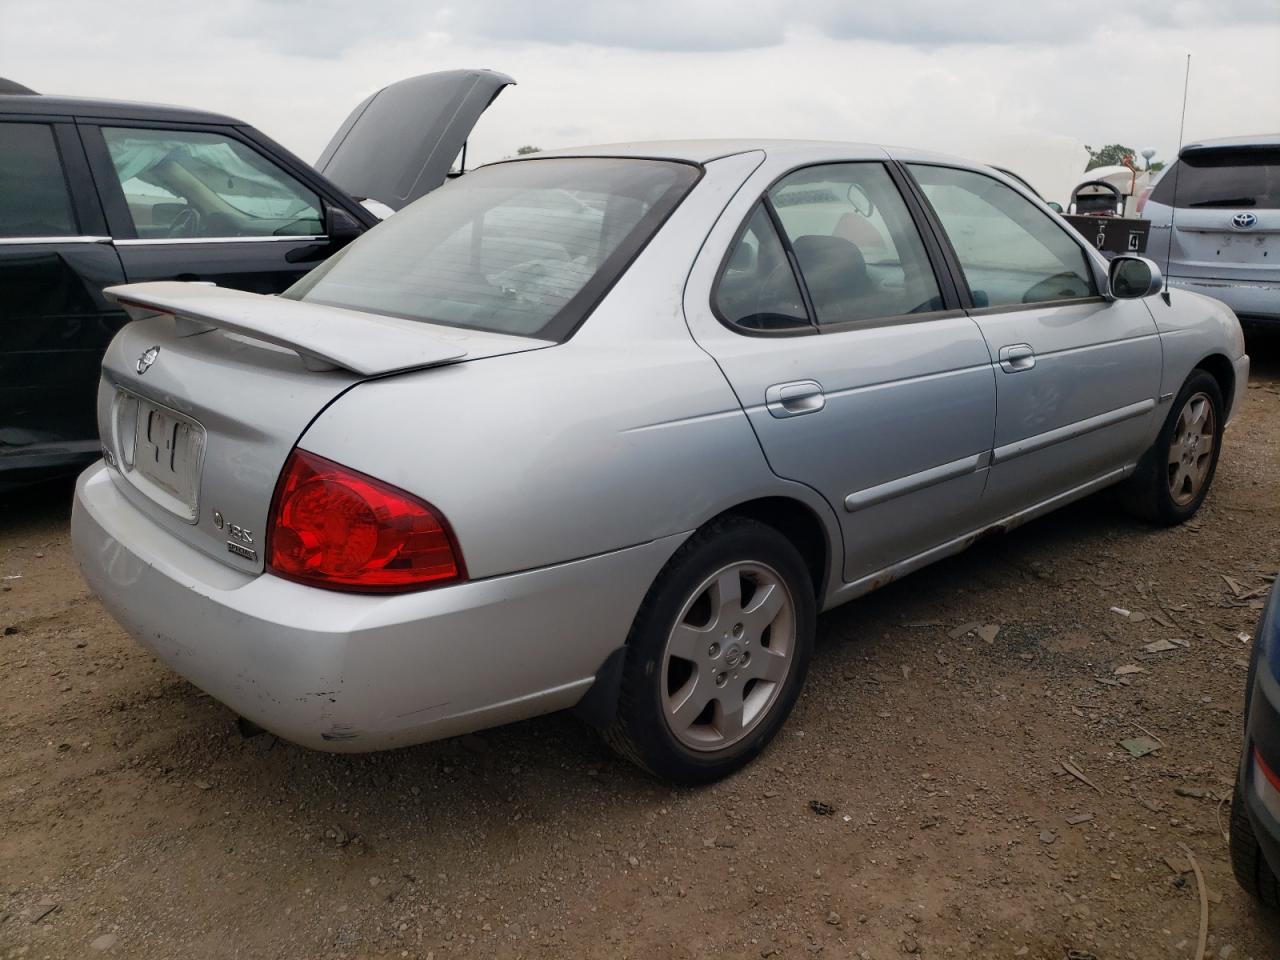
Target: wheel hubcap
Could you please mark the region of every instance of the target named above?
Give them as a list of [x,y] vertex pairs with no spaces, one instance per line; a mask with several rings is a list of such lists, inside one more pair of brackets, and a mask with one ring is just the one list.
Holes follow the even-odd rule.
[[682,744],[697,751],[721,750],[748,735],[766,717],[790,672],[795,646],[795,606],[783,577],[765,564],[741,562],[726,566],[709,577],[690,594],[672,628],[664,651],[662,670],[662,705],[669,728]]
[[1180,412],[1169,447],[1168,470],[1168,482],[1171,499],[1180,507],[1194,501],[1203,488],[1212,464],[1216,440],[1216,414],[1212,402],[1206,393],[1197,393],[1189,398]]

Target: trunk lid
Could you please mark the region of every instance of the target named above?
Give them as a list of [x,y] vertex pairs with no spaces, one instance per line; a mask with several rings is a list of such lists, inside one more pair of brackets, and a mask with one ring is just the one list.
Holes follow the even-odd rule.
[[1174,276],[1248,281],[1253,280],[1273,280],[1280,276],[1280,210],[1243,208],[1190,208],[1178,207],[1173,218],[1169,267]]
[[378,201],[397,211],[445,182],[452,165],[481,115],[505,87],[516,82],[511,77],[489,70],[452,70],[420,75],[386,86],[363,101],[346,119],[323,152],[315,167],[353,197]]
[[[313,419],[340,395],[365,379],[544,347],[547,341],[476,331],[466,331],[195,284],[155,283],[112,287],[105,291],[135,318],[113,340],[104,358],[97,413],[105,459],[113,468],[113,481],[136,507],[183,541],[235,569],[255,574],[264,568],[264,540],[272,495],[285,460]],[[391,429],[404,411],[388,411],[385,422],[368,425],[371,430]]]

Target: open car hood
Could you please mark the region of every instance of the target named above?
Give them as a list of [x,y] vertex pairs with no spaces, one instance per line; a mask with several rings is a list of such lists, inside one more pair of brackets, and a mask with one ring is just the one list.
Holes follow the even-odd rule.
[[35,95],[37,92],[15,81],[0,77],[0,94],[10,94]]
[[315,167],[354,198],[377,200],[397,211],[442,184],[480,116],[507,85],[516,83],[512,77],[489,70],[453,70],[420,75],[388,85],[367,98],[351,113],[328,144]]

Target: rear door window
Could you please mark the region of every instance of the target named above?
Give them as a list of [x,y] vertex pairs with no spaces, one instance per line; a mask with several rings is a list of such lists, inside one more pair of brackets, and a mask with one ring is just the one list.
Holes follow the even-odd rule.
[[930,165],[909,164],[910,169],[943,226],[960,263],[976,307],[1017,305],[1086,298],[1097,293],[1084,249],[1037,205],[995,178],[974,171]]
[[1150,199],[1154,202],[1173,207],[1176,193],[1176,206],[1182,208],[1213,208],[1280,209],[1280,148],[1270,149],[1219,149],[1194,151],[1179,160],[1163,174],[1153,190]]
[[60,157],[51,127],[46,124],[0,123],[0,237],[12,238],[27,237],[48,238],[77,235],[78,231]]
[[320,235],[324,233],[320,197],[280,168],[244,144],[228,136],[209,132],[103,127],[102,133],[139,239],[206,239]]
[[921,313],[942,309],[942,297],[922,241],[900,193],[882,164],[867,162],[823,165],[796,170],[771,188],[768,195],[795,256],[819,326]]

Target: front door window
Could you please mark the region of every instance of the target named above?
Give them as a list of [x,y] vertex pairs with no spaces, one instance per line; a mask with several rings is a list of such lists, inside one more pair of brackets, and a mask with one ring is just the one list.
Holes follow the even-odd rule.
[[976,307],[995,307],[1089,298],[1097,293],[1084,251],[1072,236],[1035,203],[995,178],[969,170],[912,163],[909,167],[940,220],[960,263]]
[[104,127],[102,131],[139,239],[200,239],[316,236],[324,233],[320,197],[243,143],[225,135],[206,132]]

